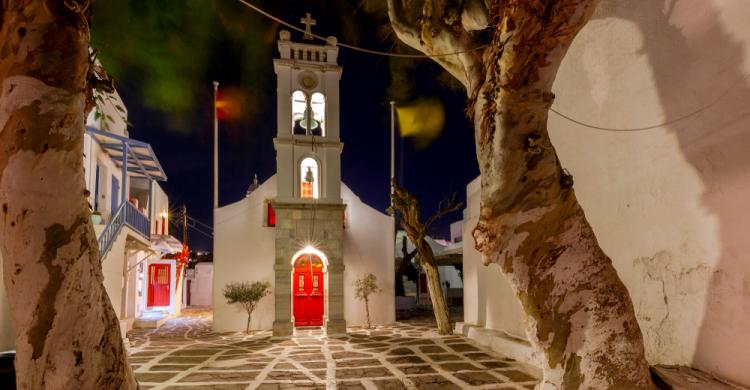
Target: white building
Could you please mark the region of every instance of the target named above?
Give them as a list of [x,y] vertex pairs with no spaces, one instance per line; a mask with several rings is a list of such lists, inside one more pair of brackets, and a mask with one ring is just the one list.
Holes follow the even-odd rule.
[[332,36],[326,45],[291,42],[289,32],[282,30],[278,44],[281,58],[274,60],[277,79],[277,136],[274,140],[277,157],[277,173],[239,201],[217,209],[214,216],[214,282],[213,286],[214,326],[215,331],[236,331],[245,329],[245,315],[237,305],[228,305],[221,292],[225,285],[235,281],[269,281],[274,295],[263,300],[254,313],[251,325],[252,329],[272,329],[276,336],[292,335],[295,326],[323,326],[328,334],[343,334],[347,325],[365,324],[364,306],[354,298],[353,281],[367,273],[375,274],[383,291],[369,301],[373,324],[391,323],[395,318],[393,290],[393,219],[363,203],[340,179],[340,157],[343,147],[339,137],[339,82],[342,70],[337,64],[338,49]]
[[[84,174],[95,231],[100,249],[105,288],[120,322],[123,337],[139,318],[144,326],[154,326],[162,317],[179,314],[181,304],[179,260],[164,260],[161,256],[182,251],[182,244],[169,234],[168,214],[169,210],[168,198],[157,182],[166,180],[166,176],[149,144],[130,138],[126,126],[127,113],[118,93],[102,96],[99,106],[88,117],[83,152]],[[5,289],[0,294],[0,350],[14,348],[14,338]]]
[[183,307],[192,306],[207,307],[211,307],[213,303],[213,290],[212,286],[213,282],[213,262],[201,262],[196,264],[193,269],[187,269],[184,276],[184,286],[182,290],[183,295],[182,304]]
[[[750,3],[739,1],[690,0],[684,1],[604,1],[570,48],[555,81],[555,110],[578,120],[601,127],[631,129],[669,123],[644,131],[604,131],[583,127],[550,112],[549,131],[562,163],[574,176],[576,194],[603,249],[609,256],[630,293],[644,337],[649,362],[692,366],[738,384],[750,387],[750,238],[750,87],[747,76],[750,71]],[[477,179],[467,186],[467,207],[464,234],[465,323],[478,326],[464,331],[505,351],[513,351],[507,340],[526,338],[522,309],[497,265],[483,266],[471,234],[479,215],[479,183]]]

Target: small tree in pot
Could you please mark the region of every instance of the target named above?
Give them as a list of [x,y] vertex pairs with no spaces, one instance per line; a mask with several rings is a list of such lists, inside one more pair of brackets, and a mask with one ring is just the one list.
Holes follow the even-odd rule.
[[369,308],[369,298],[371,294],[379,293],[381,290],[377,283],[377,277],[371,273],[362,276],[354,282],[355,292],[357,299],[364,301],[366,310],[367,328],[371,328],[371,322]]
[[233,282],[226,285],[223,290],[223,294],[229,304],[239,303],[246,312],[248,316],[246,326],[246,333],[249,333],[250,323],[252,314],[260,300],[271,293],[270,288],[271,286],[269,282],[259,282]]

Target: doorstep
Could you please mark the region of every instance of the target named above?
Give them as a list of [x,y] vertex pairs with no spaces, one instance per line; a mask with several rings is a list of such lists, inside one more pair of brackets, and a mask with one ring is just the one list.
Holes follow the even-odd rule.
[[162,326],[166,321],[172,317],[168,312],[156,311],[152,312],[144,312],[134,321],[133,328],[140,329],[156,329]]

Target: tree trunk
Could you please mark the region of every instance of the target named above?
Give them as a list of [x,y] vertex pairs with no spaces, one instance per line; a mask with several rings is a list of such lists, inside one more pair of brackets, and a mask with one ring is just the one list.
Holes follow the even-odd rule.
[[127,361],[118,320],[104,289],[99,252],[89,213],[82,166],[85,96],[89,59],[88,1],[6,1],[2,16],[0,72],[0,199],[2,206],[2,222],[0,226],[0,246],[4,261],[4,277],[16,338],[17,353],[15,363],[18,389],[135,389],[137,385]]
[[428,278],[428,287],[439,334],[452,334],[447,307],[442,291],[439,275],[433,252],[425,238],[429,229],[433,223],[443,216],[458,210],[464,206],[460,203],[455,203],[453,199],[444,200],[440,205],[439,210],[423,223],[420,219],[420,207],[417,199],[405,189],[399,186],[396,181],[392,180],[393,191],[392,196],[392,210],[401,213],[400,223],[409,239],[415,246],[415,250],[420,266],[426,271]]
[[251,313],[248,313],[248,316],[246,324],[246,334],[249,334],[251,318]]
[[370,329],[371,329],[371,324],[369,306],[369,301],[367,297],[365,297],[366,318],[367,322],[367,328]]
[[[431,302],[437,325],[439,334],[444,335],[453,333],[449,318],[449,313],[441,285],[438,269],[434,259],[434,254],[429,246],[425,241],[424,247],[419,250],[420,255],[419,259],[421,267],[425,270],[427,277],[427,281]],[[426,256],[422,255],[426,252]]]
[[[485,264],[498,263],[520,299],[527,318],[527,333],[532,343],[545,359],[542,389],[621,389],[652,388],[640,331],[629,295],[608,258],[600,248],[572,189],[573,180],[562,168],[547,133],[547,114],[554,98],[551,88],[563,56],[577,33],[586,23],[595,7],[595,0],[554,0],[530,2],[525,0],[489,1],[485,10],[483,1],[467,0],[459,18],[446,19],[440,2],[424,1],[425,8],[431,11],[416,22],[407,20],[395,0],[389,0],[389,17],[399,38],[411,46],[428,54],[460,51],[458,55],[433,57],[465,85],[470,99],[468,112],[474,123],[477,154],[481,175],[480,221],[474,231],[477,249],[482,253]],[[491,28],[491,40],[487,49],[479,50],[469,31],[487,28]]]
[[402,239],[402,260],[398,267],[396,271],[395,280],[395,292],[396,296],[405,296],[405,289],[403,281],[403,277],[408,267],[415,255],[416,251],[408,252],[407,245],[408,241],[405,235]]

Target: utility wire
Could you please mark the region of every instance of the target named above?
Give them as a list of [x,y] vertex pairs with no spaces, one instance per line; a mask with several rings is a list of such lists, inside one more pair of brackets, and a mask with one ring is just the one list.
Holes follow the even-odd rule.
[[188,224],[187,226],[188,228],[192,228],[195,231],[202,234],[207,237],[212,238],[213,236],[213,234],[211,233],[205,232],[197,227],[198,226]]
[[[549,108],[553,113],[571,122],[584,127],[596,130],[612,132],[637,132],[651,130],[667,126],[694,116],[706,110],[711,107],[728,94],[731,89],[740,83],[733,83],[730,87],[725,90],[720,96],[711,102],[687,114],[653,125],[641,127],[627,128],[622,128],[608,127],[590,124],[567,115],[553,108]],[[337,46],[369,54],[392,57],[407,58],[429,58],[456,55],[470,52],[486,48],[491,44],[482,45],[468,50],[448,53],[444,53],[428,55],[422,54],[406,54],[378,51],[338,42]],[[270,14],[246,0],[237,0],[241,3],[262,15],[287,27],[299,32],[312,35],[316,39],[327,41],[326,38],[309,32]],[[750,73],[746,73],[739,81],[747,80]]]
[[[408,54],[388,52],[364,48],[357,46],[339,42],[337,42],[337,46],[352,50],[375,55],[402,58],[425,58],[442,57],[463,54],[483,49],[490,46],[490,44],[486,44],[466,50],[447,53],[429,54],[431,55],[421,54]],[[305,34],[309,34],[315,38],[323,41],[327,41],[327,38],[307,31],[269,13],[265,11],[246,0],[237,0],[242,4],[264,16],[278,23],[294,30]]]
[[578,120],[562,113],[551,107],[550,111],[565,119],[578,125],[592,129],[613,132],[636,132],[650,130],[671,125],[696,115],[708,109],[713,106],[726,96],[734,87],[741,84],[741,81],[747,80],[750,75],[750,73],[745,73],[737,82],[733,83],[715,99],[707,104],[689,113],[670,120],[665,121],[662,123],[654,125],[642,127],[628,128],[619,128],[607,127],[589,124]]
[[193,217],[187,216],[188,220],[190,220],[190,221],[198,224],[201,225],[207,229],[211,230],[212,232],[213,228],[213,227]]

